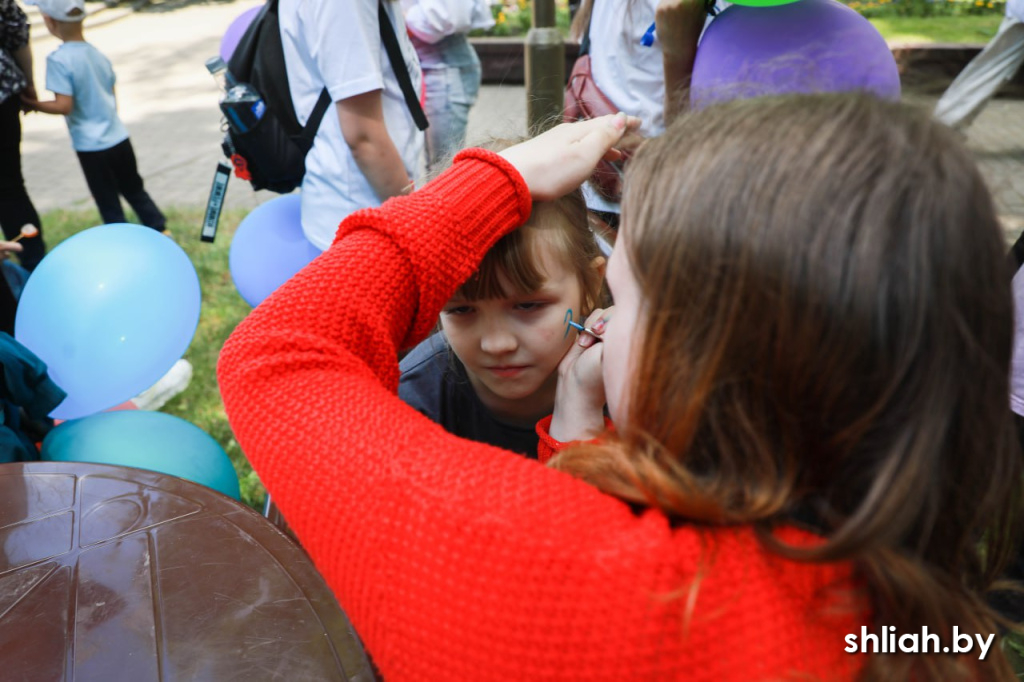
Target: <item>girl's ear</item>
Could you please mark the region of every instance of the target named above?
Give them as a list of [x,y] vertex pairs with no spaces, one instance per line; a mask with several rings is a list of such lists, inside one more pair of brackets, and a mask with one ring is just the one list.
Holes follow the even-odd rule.
[[606,273],[607,263],[606,258],[602,256],[598,256],[591,261],[591,267],[595,269],[600,278],[604,278]]

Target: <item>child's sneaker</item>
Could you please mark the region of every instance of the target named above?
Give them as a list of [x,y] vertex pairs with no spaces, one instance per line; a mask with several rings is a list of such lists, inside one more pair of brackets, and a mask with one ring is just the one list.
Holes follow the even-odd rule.
[[191,364],[186,359],[179,359],[165,375],[152,386],[131,399],[138,409],[145,410],[157,410],[172,398],[185,390],[189,384],[193,371]]

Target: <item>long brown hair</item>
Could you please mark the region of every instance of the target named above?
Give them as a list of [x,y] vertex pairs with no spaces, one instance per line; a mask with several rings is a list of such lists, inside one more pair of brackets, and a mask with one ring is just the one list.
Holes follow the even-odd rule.
[[[871,590],[875,626],[894,625],[898,633],[932,630],[995,633],[995,618],[981,596],[1003,568],[1016,538],[1023,468],[1008,403],[1013,314],[1004,243],[991,198],[971,157],[953,133],[917,111],[862,95],[806,95],[736,101],[687,115],[636,154],[627,176],[621,239],[643,298],[625,421],[605,443],[568,450],[553,464],[627,500],[660,509],[678,524],[755,524],[767,546],[785,557],[805,561],[851,560]],[[1003,654],[993,650],[982,664],[941,654],[871,656],[862,679],[1013,679]],[[811,519],[825,541],[811,549],[780,545],[771,529],[796,518]]]

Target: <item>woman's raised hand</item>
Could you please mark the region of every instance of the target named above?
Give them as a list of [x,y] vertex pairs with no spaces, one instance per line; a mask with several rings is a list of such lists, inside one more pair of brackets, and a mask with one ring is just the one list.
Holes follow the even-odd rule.
[[[604,344],[588,333],[581,333],[562,359],[558,369],[559,374],[553,416],[549,430],[550,436],[562,442],[594,438],[604,430],[604,407],[606,399],[602,370]],[[595,309],[583,324],[600,338],[607,322],[615,311],[613,306],[607,309]]]
[[621,155],[616,146],[627,149],[636,146],[642,140],[634,133],[640,127],[640,119],[620,113],[578,122],[559,125],[531,139],[498,152],[517,169],[529,188],[533,199],[540,201],[552,200],[564,195],[577,187],[591,175],[596,165],[603,158],[616,161]]

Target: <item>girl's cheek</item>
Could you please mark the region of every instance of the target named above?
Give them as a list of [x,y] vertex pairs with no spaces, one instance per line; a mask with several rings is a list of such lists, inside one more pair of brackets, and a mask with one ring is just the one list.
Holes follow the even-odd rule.
[[566,325],[562,321],[562,317],[545,324],[538,330],[538,336],[546,344],[556,343],[570,336],[565,333]]

